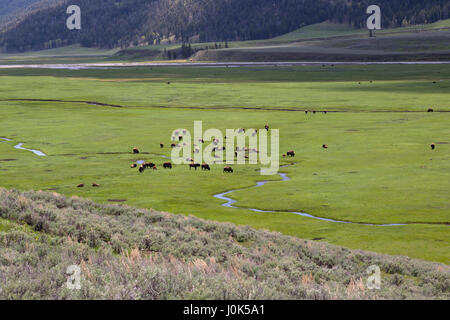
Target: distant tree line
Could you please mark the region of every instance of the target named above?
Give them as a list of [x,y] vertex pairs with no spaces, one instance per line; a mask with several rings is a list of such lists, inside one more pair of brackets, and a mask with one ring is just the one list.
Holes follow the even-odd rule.
[[[382,23],[384,28],[397,26],[429,23],[449,18],[450,0],[366,0],[356,1],[344,0],[74,0],[69,3],[79,5],[82,11],[82,30],[67,30],[65,22],[67,18],[66,9],[68,2],[30,14],[20,22],[0,33],[0,48],[4,51],[22,51],[53,48],[78,43],[88,47],[99,47],[106,48],[135,46],[145,44],[158,44],[167,41],[177,41],[178,43],[227,41],[271,38],[294,30],[303,26],[328,20],[346,24],[356,27],[364,27],[366,19],[366,8],[371,4],[377,3],[382,9]],[[181,55],[185,56],[191,49],[188,44]]]

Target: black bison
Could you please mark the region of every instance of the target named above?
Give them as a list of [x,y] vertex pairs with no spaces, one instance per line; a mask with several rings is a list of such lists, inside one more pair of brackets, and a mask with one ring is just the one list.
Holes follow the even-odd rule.
[[94,183],[93,182],[92,187],[100,187],[100,185],[96,183]]
[[146,163],[143,164],[144,168],[154,168],[156,165],[154,163],[150,162]]
[[430,109],[429,107],[428,112],[434,112],[434,111],[431,107]]
[[84,187],[84,184],[81,184],[77,185],[78,188],[80,188]]
[[328,149],[328,145],[327,144],[323,144],[322,148],[324,149]]
[[142,173],[145,171],[146,167],[143,166],[145,165],[141,165],[139,168],[139,172]]
[[191,163],[190,165],[189,163],[189,167],[190,169],[194,168],[196,170],[198,170],[196,169],[202,165],[195,163]]
[[139,150],[136,146],[134,149],[133,147],[133,153],[135,154],[139,154]]
[[292,149],[291,151],[289,151],[285,154],[289,157],[295,157],[295,153]]
[[178,139],[180,141],[184,140],[183,139],[183,136],[179,136]]
[[160,143],[160,148],[164,148],[164,144]]
[[435,150],[436,146],[435,143],[432,143],[431,145],[431,149],[434,150]]
[[266,124],[265,127],[266,131],[269,131],[269,125]]
[[307,115],[308,114],[308,110],[305,110],[305,114]]
[[168,162],[167,162],[163,164],[163,168],[170,169],[172,169],[172,163]]
[[201,169],[207,171],[205,170],[210,171],[211,170],[210,166],[207,164],[202,164]]
[[171,148],[175,148],[176,146],[176,144],[171,144]]
[[132,164],[131,164],[130,168],[135,168],[138,166],[136,165],[138,164],[134,163]]
[[226,173],[233,173],[233,169],[231,167],[227,166],[225,166],[223,171]]

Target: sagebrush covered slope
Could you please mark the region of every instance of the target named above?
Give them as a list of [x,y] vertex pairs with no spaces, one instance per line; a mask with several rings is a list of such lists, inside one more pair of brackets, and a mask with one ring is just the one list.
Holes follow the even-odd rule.
[[[410,259],[352,250],[314,241],[307,241],[270,232],[257,230],[225,223],[208,222],[197,218],[114,205],[102,205],[75,197],[67,198],[55,193],[10,191],[0,188],[0,289],[0,299],[230,299],[450,299],[450,268],[445,265]],[[81,267],[81,290],[70,290],[65,287],[67,266],[75,264]],[[381,290],[370,290],[366,287],[367,267],[378,264],[382,272]]]

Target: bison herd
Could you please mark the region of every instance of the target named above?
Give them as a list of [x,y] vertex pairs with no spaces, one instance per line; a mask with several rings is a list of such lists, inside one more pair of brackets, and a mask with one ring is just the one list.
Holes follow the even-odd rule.
[[[142,173],[147,169],[157,170],[157,165],[151,162],[147,162],[149,163],[144,163],[139,166],[135,163],[131,164],[130,168],[138,168],[139,173]],[[189,164],[189,170],[193,169],[197,170],[199,167],[203,171],[211,171],[211,169],[210,165],[205,163],[203,164],[194,163],[192,159],[191,158],[192,163]],[[166,169],[172,169],[173,167],[172,163],[170,162],[167,162],[163,163],[163,168]],[[224,172],[229,173],[233,173],[233,169],[231,167],[227,166],[224,168]]]
[[[78,183],[77,188],[82,188],[86,185],[82,183],[83,184],[79,184]],[[96,183],[94,183],[93,182],[92,187],[100,187],[100,185]]]

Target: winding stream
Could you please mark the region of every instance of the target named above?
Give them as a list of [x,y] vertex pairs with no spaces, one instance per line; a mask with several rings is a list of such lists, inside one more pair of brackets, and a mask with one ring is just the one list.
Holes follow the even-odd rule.
[[28,149],[21,146],[25,143],[20,143],[14,146],[14,148],[22,150],[24,150],[32,152],[36,155],[39,156],[44,157],[47,155],[42,152],[38,150],[30,149]]
[[[28,151],[33,152],[34,154],[38,156],[43,157],[48,156],[42,152],[38,150],[24,148],[23,145],[25,143],[20,143],[14,146],[15,150],[16,149]],[[2,137],[0,140],[9,141],[13,141],[10,139]]]
[[[266,180],[257,182],[255,186],[244,188],[232,190],[222,193],[214,195],[214,198],[220,199],[226,201],[222,206],[235,209],[242,209],[249,210],[254,212],[263,213],[277,213],[280,211],[263,210],[254,208],[242,207],[238,207],[233,205],[238,201],[226,196],[234,192],[254,188],[261,187],[268,183],[281,182],[279,181],[268,181]],[[314,216],[310,214],[301,212],[289,212],[291,213],[310,218],[318,220],[336,223],[353,224],[372,226],[380,226],[384,227],[399,226],[403,226],[407,224],[374,224],[364,223],[345,221],[336,220]],[[282,182],[291,180],[286,173],[277,173],[282,178]],[[287,167],[291,165],[282,166],[282,167]]]
[[[225,201],[221,206],[234,209],[249,210],[254,212],[263,213],[277,213],[281,211],[267,210],[263,210],[255,208],[241,207],[234,206],[238,201],[227,196],[233,193],[239,191],[254,188],[261,187],[268,183],[283,182],[290,180],[289,176],[285,173],[278,173],[282,180],[280,181],[272,181],[266,180],[262,181],[258,181],[255,186],[232,190],[217,194],[213,197]],[[404,226],[408,224],[375,224],[365,223],[346,221],[337,220],[326,218],[314,216],[310,214],[302,212],[296,212],[286,211],[294,214],[309,218],[333,223],[354,224],[370,226],[392,227],[393,226]],[[38,150],[29,149],[22,147],[24,143],[20,143],[13,147],[15,148],[32,152],[36,155],[41,157],[45,157],[47,155],[42,152]],[[8,141],[12,141],[11,139],[0,137],[0,140]],[[139,164],[144,163],[143,159],[135,162]],[[158,156],[169,159],[169,157],[162,155],[156,155]],[[293,164],[285,165],[280,168],[292,166]]]

